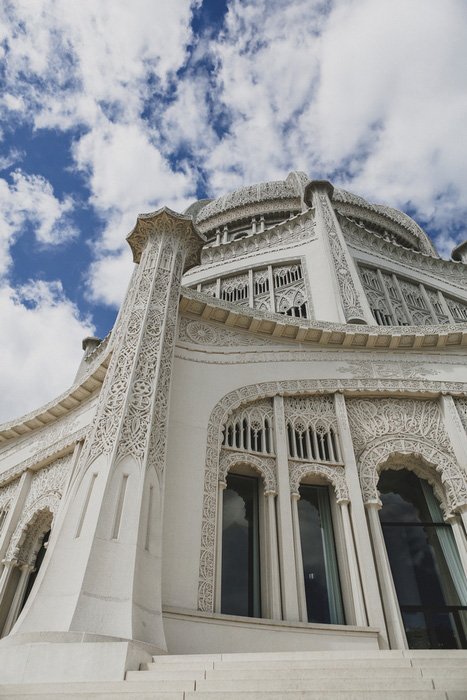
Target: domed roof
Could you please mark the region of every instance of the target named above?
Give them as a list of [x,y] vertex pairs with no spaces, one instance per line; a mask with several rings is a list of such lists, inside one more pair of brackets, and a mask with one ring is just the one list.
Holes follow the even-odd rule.
[[[192,215],[198,228],[203,234],[245,218],[284,213],[284,220],[291,213],[298,213],[306,208],[304,201],[304,190],[311,180],[305,172],[294,171],[283,181],[275,181],[256,184],[245,187],[212,200],[201,200],[192,204],[185,212]],[[339,188],[334,188],[330,185],[332,191],[332,202],[336,210],[343,214],[357,217],[363,221],[396,234],[409,246],[419,248],[421,252],[440,257],[427,235],[419,225],[405,213],[385,205],[370,203],[364,198]]]

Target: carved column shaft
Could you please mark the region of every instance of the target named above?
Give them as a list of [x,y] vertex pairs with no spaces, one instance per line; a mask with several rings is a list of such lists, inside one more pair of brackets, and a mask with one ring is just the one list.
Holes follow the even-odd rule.
[[276,443],[277,475],[277,511],[279,542],[279,553],[281,580],[283,619],[292,621],[300,619],[297,591],[297,584],[294,552],[290,545],[293,541],[293,533],[287,448],[283,398],[277,395],[274,399],[274,423]]
[[378,574],[379,583],[384,606],[389,637],[392,649],[407,649],[407,642],[397,597],[388,558],[378,513],[380,506],[378,503],[365,503],[368,515],[368,520],[373,544],[373,548]]
[[317,220],[321,220],[325,229],[331,259],[333,263],[333,269],[338,296],[341,300],[345,321],[349,323],[360,323],[375,325],[375,321],[369,305],[361,282],[333,209],[330,198],[333,189],[330,183],[318,181],[307,185],[313,193],[313,204],[315,208]]
[[359,626],[367,626],[367,620],[359,571],[350,517],[349,503],[343,500],[340,504],[342,516],[344,536],[348,563],[349,573],[352,591],[352,597],[355,616],[355,624]]
[[[175,338],[180,284],[184,267],[196,261],[202,241],[195,232],[190,218],[165,210],[141,217],[129,238],[139,267],[133,278],[134,289],[130,289],[116,331],[111,362],[103,386],[92,429],[80,457],[74,481],[71,486],[67,516],[58,535],[54,553],[37,594],[20,627],[20,631],[29,633],[39,630],[81,631],[87,634],[142,641],[162,650],[166,648],[161,611],[161,548],[162,514],[171,368]],[[57,611],[52,601],[57,598],[67,601],[64,609]],[[92,492],[85,474],[94,473]],[[73,577],[61,575],[62,571],[73,571]]]
[[[351,515],[352,527],[355,539],[355,545],[369,625],[380,629],[380,645],[383,649],[388,646],[386,628],[383,610],[378,588],[378,582],[362,497],[358,472],[351,436],[344,396],[339,393],[335,393],[335,405],[343,454],[351,508]],[[356,602],[355,609],[360,604]]]
[[298,493],[291,493],[291,499],[293,530],[294,540],[295,566],[297,582],[297,591],[300,619],[303,623],[308,621],[308,615],[306,598],[303,563],[303,558],[301,544],[298,508],[298,501],[300,497]]
[[5,521],[3,527],[0,538],[0,561],[4,558],[10,542],[11,537],[16,527],[21,516],[24,504],[30,488],[33,475],[33,471],[27,470],[20,478],[19,484],[10,507]]
[[265,498],[267,515],[267,559],[268,581],[268,599],[269,615],[270,619],[282,620],[281,601],[281,591],[279,571],[278,544],[277,533],[276,510],[276,494],[271,491],[265,494]]

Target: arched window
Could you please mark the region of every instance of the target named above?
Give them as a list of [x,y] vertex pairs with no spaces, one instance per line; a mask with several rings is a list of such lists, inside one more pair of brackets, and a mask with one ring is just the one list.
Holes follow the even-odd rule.
[[260,586],[260,549],[259,526],[259,479],[254,477],[228,473],[226,481],[227,486],[223,494],[222,555],[221,613],[253,617],[261,617]]
[[383,506],[380,512],[380,520],[408,642],[410,648],[467,648],[467,583],[450,525],[444,522],[439,505],[429,484],[409,470],[384,470],[380,477],[378,487]]
[[344,614],[334,538],[328,487],[301,484],[299,491],[298,513],[303,564],[304,582],[308,621],[320,623],[345,624]]

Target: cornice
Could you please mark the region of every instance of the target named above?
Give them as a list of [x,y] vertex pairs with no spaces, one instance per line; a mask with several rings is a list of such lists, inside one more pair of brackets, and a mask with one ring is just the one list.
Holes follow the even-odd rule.
[[101,388],[112,353],[108,352],[101,360],[97,367],[95,364],[66,391],[46,404],[31,412],[6,423],[0,424],[0,443],[21,437],[45,426],[49,426],[78,407],[95,392]]
[[220,326],[256,333],[260,337],[296,341],[306,345],[355,348],[362,349],[371,348],[397,350],[419,350],[439,348],[467,347],[467,324],[449,324],[442,325],[393,327],[345,324],[310,320],[280,315],[230,303],[187,288],[182,287],[182,296],[180,304],[180,311],[193,317],[215,322]]

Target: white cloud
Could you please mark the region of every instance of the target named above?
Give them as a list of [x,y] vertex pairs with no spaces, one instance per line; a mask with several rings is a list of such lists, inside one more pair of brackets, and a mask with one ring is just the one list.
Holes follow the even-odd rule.
[[78,310],[64,295],[61,282],[31,282],[15,291],[7,285],[0,287],[0,315],[2,319],[2,337],[9,340],[0,345],[0,385],[2,389],[2,399],[0,403],[0,421],[6,421],[34,409],[63,391],[65,387],[72,384],[82,356],[81,341],[86,335],[93,335],[94,328],[88,319],[81,319]]
[[59,244],[78,234],[71,224],[68,217],[74,207],[71,197],[64,197],[61,201],[55,197],[50,183],[44,177],[25,174],[20,169],[11,174],[14,183],[10,184],[5,180],[0,178],[0,276],[6,273],[11,262],[9,248],[19,235],[23,232],[26,225],[32,224],[36,241],[43,244]]

